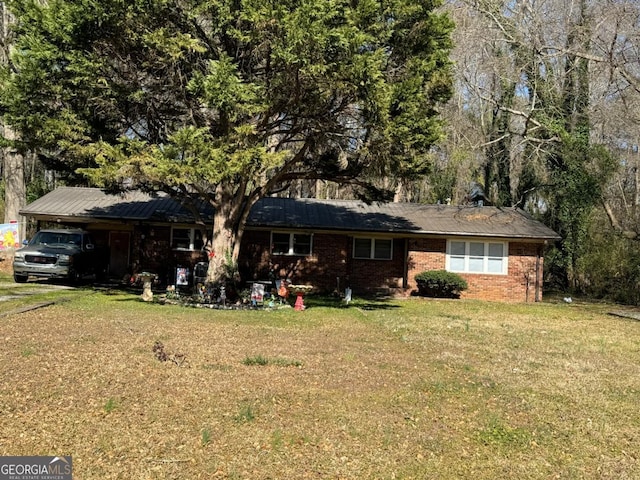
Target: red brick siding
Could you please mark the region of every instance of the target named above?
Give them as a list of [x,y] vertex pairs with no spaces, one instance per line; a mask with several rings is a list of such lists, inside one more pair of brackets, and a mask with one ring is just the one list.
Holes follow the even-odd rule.
[[195,264],[202,261],[208,261],[203,251],[181,251],[172,249],[170,244],[171,228],[167,226],[156,226],[150,227],[144,226],[135,228],[132,237],[131,268],[132,272],[148,271],[158,274],[160,282],[164,284],[175,284],[176,267],[187,267],[192,276]]
[[246,281],[257,280],[265,280],[269,279],[270,263],[269,247],[270,243],[270,232],[266,231],[252,231],[248,230],[244,232],[242,239],[242,247],[239,255],[238,264],[239,271],[242,279]]
[[248,281],[269,279],[270,270],[274,271],[276,278],[286,278],[295,284],[309,284],[323,291],[331,291],[337,287],[337,277],[340,277],[341,289],[347,275],[347,237],[342,235],[322,234],[313,234],[312,255],[308,256],[278,255],[270,255],[270,244],[271,234],[267,231],[246,231],[243,236],[241,253],[239,260],[239,268],[242,278]]
[[[460,274],[468,283],[469,288],[462,293],[462,298],[515,302],[536,301],[536,278],[539,283],[538,290],[540,301],[542,296],[542,274],[543,260],[541,256],[538,263],[539,244],[531,243],[509,242],[508,275]],[[408,284],[411,289],[417,289],[414,278],[417,273],[428,270],[444,269],[446,261],[446,239],[411,239],[409,241]],[[537,261],[540,268],[536,277],[536,267]]]
[[[338,234],[313,234],[313,253],[310,257],[277,255],[269,255],[270,231],[246,231],[243,240],[243,246],[239,264],[243,279],[269,279],[269,271],[272,267],[279,278],[289,278],[293,283],[311,284],[322,291],[331,291],[337,287],[337,277],[340,277],[340,288],[350,285],[356,293],[364,293],[383,288],[403,289],[405,239],[393,239],[393,260],[364,260],[352,258],[352,237]],[[470,287],[463,293],[462,298],[517,302],[536,301],[536,279],[540,282],[538,294],[541,300],[542,258],[537,259],[541,244],[510,241],[509,246],[508,275],[462,274]],[[417,289],[414,278],[417,273],[427,270],[446,269],[446,238],[407,239],[407,292]],[[537,277],[535,271],[537,261],[539,269]]]
[[351,287],[355,293],[372,291],[378,289],[388,289],[386,288],[398,289],[403,287],[403,283],[405,259],[405,239],[397,238],[393,240],[392,260],[356,259],[352,258],[352,239],[349,239],[349,255],[351,264],[350,275],[350,283]]
[[369,291],[377,288],[394,287],[402,287],[404,264],[404,239],[395,239],[393,245],[393,260],[357,260],[352,258],[352,238],[346,235],[317,233],[313,235],[312,255],[308,256],[270,255],[270,231],[245,231],[243,239],[239,266],[242,277],[247,280],[256,279],[269,279],[269,269],[273,268],[278,278],[289,278],[293,283],[310,284],[322,291],[332,291],[338,287],[338,277],[341,291],[345,286],[350,285],[356,293]]
[[441,270],[445,269],[446,239],[432,239],[427,238],[423,239],[408,239],[408,287],[412,289],[417,288],[414,279],[415,275],[421,272],[431,270]]
[[536,277],[536,264],[539,245],[528,243],[519,243],[511,242],[509,246],[508,275],[489,275],[467,274],[462,275],[468,282],[469,288],[461,297],[496,301],[515,302],[532,302],[536,300],[536,279],[539,283],[539,300],[542,300],[542,272],[543,260],[541,255],[539,262],[539,273]]

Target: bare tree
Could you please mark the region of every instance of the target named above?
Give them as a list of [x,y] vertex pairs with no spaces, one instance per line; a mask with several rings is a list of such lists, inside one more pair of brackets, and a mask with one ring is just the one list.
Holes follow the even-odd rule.
[[640,156],[638,151],[640,140],[640,7],[637,2],[620,2],[609,0],[599,5],[598,16],[600,20],[594,33],[593,47],[591,52],[577,52],[593,64],[592,94],[597,99],[592,117],[594,125],[593,132],[600,142],[605,144],[620,158],[620,170],[609,185],[602,198],[602,205],[612,228],[627,238],[640,240]]
[[[621,225],[620,213],[640,196],[627,191],[625,199],[610,196],[617,189],[607,182],[616,166],[610,160],[636,143],[637,116],[639,76],[637,44],[638,5],[630,0],[599,2],[592,0],[526,0],[515,2],[499,0],[452,0],[447,4],[457,24],[454,55],[456,67],[456,97],[449,105],[447,117],[451,123],[452,134],[445,149],[451,152],[463,145],[476,155],[467,171],[484,184],[486,197],[494,204],[522,206],[545,214],[548,221],[564,237],[557,260],[566,285],[576,285],[578,259],[587,241],[584,225],[589,221],[589,212],[601,203],[606,206],[613,225]],[[616,182],[628,191],[630,183],[626,176]],[[637,164],[630,160],[627,169],[638,172]]]

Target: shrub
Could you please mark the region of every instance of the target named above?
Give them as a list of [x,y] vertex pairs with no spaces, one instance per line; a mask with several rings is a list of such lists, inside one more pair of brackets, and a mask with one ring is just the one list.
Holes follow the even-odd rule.
[[418,294],[424,296],[447,298],[459,298],[460,292],[468,288],[467,283],[460,275],[442,270],[434,270],[418,273],[415,278],[418,288]]

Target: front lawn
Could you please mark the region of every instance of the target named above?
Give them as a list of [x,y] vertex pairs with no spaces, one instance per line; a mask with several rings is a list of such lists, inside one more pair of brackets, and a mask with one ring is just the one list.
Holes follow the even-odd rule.
[[518,478],[638,478],[640,434],[640,322],[607,314],[618,307],[576,303],[513,305],[454,300],[357,301],[347,307],[309,301],[307,311],[224,311],[142,303],[137,296],[116,292],[88,292],[61,304],[0,318],[0,455],[72,455],[76,479],[335,479]]

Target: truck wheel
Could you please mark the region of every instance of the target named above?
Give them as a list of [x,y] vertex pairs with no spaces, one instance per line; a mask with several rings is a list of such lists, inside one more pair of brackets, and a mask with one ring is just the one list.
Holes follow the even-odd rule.
[[96,280],[101,281],[103,281],[107,279],[107,269],[106,267],[102,267],[98,269],[95,276],[96,276]]
[[68,275],[68,280],[72,285],[76,285],[81,282],[80,281],[82,277],[81,276],[76,270],[71,270]]
[[14,281],[17,283],[26,283],[28,279],[28,275],[26,275],[14,274]]

